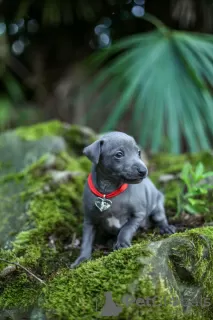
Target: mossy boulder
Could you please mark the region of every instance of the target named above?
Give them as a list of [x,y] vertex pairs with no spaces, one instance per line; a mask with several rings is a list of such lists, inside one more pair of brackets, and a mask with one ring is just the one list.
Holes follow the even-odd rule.
[[[53,280],[43,289],[44,297],[42,306],[47,312],[48,318],[53,319],[55,315],[60,319],[100,319],[104,316],[108,320],[112,315],[116,319],[164,319],[168,320],[179,319],[211,319],[213,297],[212,284],[213,267],[212,262],[213,228],[209,227],[190,231],[172,236],[166,239],[154,242],[143,242],[130,248],[114,252],[105,257],[87,263],[72,271],[65,269],[61,269]],[[113,301],[119,309],[113,308],[112,300],[105,297],[111,293]]]
[[[82,148],[95,139],[95,134],[87,128],[80,128],[70,126],[55,121],[6,132],[0,135],[0,196],[1,200],[0,213],[0,247],[0,258],[26,266],[42,278],[46,278],[58,269],[60,265],[64,266],[76,257],[75,238],[81,236],[82,214],[82,196],[83,186],[91,165],[87,158],[78,155],[72,144],[78,149]],[[37,287],[38,283],[30,281],[28,276],[17,268],[5,278],[5,268],[9,264],[0,260],[0,268],[2,272],[0,276],[0,309],[10,308],[28,308],[37,303],[39,291]],[[73,132],[79,137],[76,141]],[[73,246],[73,250],[69,250],[69,246]]]
[[[94,252],[93,259],[74,270],[70,270],[69,266],[79,253],[78,240],[81,236],[82,228],[82,196],[83,186],[91,167],[90,163],[82,154],[82,148],[97,138],[91,129],[59,123],[57,120],[6,132],[0,135],[0,221],[0,319],[22,319],[26,317],[30,319],[88,319],[114,318],[108,314],[110,308],[104,306],[105,299],[111,295],[119,308],[111,312],[115,319],[211,319],[213,292],[211,288],[212,264],[213,227],[196,229],[168,237],[163,237],[152,234],[135,238],[133,247],[106,254],[102,251]],[[179,173],[185,161],[189,160],[195,163],[199,159],[211,168],[210,154],[203,153],[198,155],[183,155],[179,156],[167,155],[156,156],[149,159],[150,176],[157,185],[166,191],[167,207],[170,211],[177,195],[177,181],[168,182],[166,187],[159,182],[160,175],[167,173]],[[161,306],[149,306],[154,299],[163,302]],[[165,302],[167,298],[171,300],[172,296],[174,303]],[[175,185],[173,189],[168,187],[171,182]],[[170,191],[174,192],[168,197]]]

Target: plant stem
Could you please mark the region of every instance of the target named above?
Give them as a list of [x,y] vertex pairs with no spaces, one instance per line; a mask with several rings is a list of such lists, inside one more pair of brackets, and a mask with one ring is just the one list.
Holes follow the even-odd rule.
[[45,282],[41,279],[39,278],[30,271],[23,266],[18,263],[14,262],[11,262],[7,260],[0,258],[0,261],[6,262],[6,263],[15,265],[16,266],[21,268],[25,271],[30,275],[39,281],[40,283],[45,284]]

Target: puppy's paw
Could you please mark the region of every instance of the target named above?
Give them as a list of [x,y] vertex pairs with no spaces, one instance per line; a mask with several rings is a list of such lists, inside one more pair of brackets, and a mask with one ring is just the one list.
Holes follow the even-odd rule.
[[81,258],[81,256],[77,258],[74,263],[71,264],[70,267],[72,269],[76,267],[83,262],[90,259],[90,257],[86,257],[82,256]]
[[131,244],[128,240],[124,240],[120,241],[118,240],[113,247],[114,250],[118,250],[123,248],[127,248],[131,246]]
[[174,234],[176,232],[176,228],[172,225],[166,225],[161,227],[160,228],[160,234]]

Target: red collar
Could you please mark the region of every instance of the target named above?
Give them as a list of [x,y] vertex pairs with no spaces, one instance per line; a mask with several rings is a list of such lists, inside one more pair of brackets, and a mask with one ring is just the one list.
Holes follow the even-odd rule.
[[90,189],[95,195],[100,197],[103,198],[112,198],[118,195],[123,192],[128,188],[128,184],[124,184],[122,185],[116,190],[106,195],[99,192],[95,187],[92,180],[92,174],[90,173],[88,177],[88,184]]

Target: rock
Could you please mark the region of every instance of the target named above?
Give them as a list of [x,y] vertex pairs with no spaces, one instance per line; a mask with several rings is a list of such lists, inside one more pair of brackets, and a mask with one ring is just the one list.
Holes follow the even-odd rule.
[[74,178],[81,175],[81,172],[62,171],[52,170],[50,170],[49,173],[50,174],[52,178],[52,182],[55,184],[65,183]]
[[[98,138],[91,130],[54,121],[6,132],[0,135],[0,220],[0,257],[9,263],[0,260],[0,295],[0,318],[8,316],[7,309],[14,319],[87,319],[102,319],[114,314],[114,319],[149,320],[155,319],[167,320],[180,319],[211,320],[213,293],[212,289],[213,265],[212,257],[213,241],[213,227],[205,227],[169,236],[154,235],[138,238],[130,248],[111,252],[94,252],[92,260],[82,264],[72,271],[69,267],[79,253],[82,231],[82,196],[84,183],[91,168],[91,164],[87,158],[82,155],[82,148]],[[150,177],[162,188],[159,176],[178,175],[185,161],[201,161],[212,170],[212,154],[203,153],[195,155],[172,156],[163,154],[157,155],[149,161]],[[167,210],[175,210],[177,195],[179,191],[177,181],[168,179],[163,185],[165,189]],[[45,285],[23,269],[11,267],[13,263],[18,263],[27,269],[37,277],[45,281]],[[151,305],[160,301],[161,305]]]
[[83,148],[85,147],[96,140],[97,138],[93,130],[87,127],[82,127],[75,125],[69,126],[71,127],[66,126],[66,128],[64,132],[64,137],[68,143],[71,148],[74,149],[76,154],[82,155]]
[[[64,247],[72,238],[73,234],[81,235],[82,221],[82,207],[81,200],[84,183],[91,166],[90,162],[83,156],[77,156],[78,151],[86,142],[82,140],[75,141],[76,150],[68,141],[74,141],[74,137],[67,138],[67,130],[73,131],[72,125],[65,129],[62,123],[55,121],[28,127],[24,127],[4,133],[0,135],[0,218],[1,222],[0,227],[0,257],[6,261],[18,263],[32,271],[42,279],[46,279],[61,267],[65,267],[71,260],[71,251],[64,251]],[[0,310],[16,308],[15,314],[17,318],[22,309],[29,309],[29,315],[32,306],[37,305],[37,300],[41,292],[41,285],[22,270],[17,269],[14,275],[9,273],[10,267],[7,262],[0,261],[0,272],[6,276],[0,279]],[[74,248],[72,254],[74,258],[78,253]],[[73,130],[77,131],[76,125]]]
[[[206,227],[174,235],[156,242],[143,242],[126,249],[113,252],[106,257],[89,262],[83,264],[75,270],[60,270],[56,276],[43,290],[44,296],[43,303],[39,306],[47,310],[47,319],[52,312],[64,319],[100,319],[104,316],[114,316],[114,319],[130,319],[134,320],[141,319],[163,319],[167,320],[180,319],[211,319],[211,312],[213,295],[211,282],[213,272],[212,261],[213,227]],[[66,305],[64,305],[64,295],[66,299]]]
[[53,169],[56,165],[56,156],[52,154],[50,154],[47,158],[46,160],[43,164],[43,168],[47,170],[49,169]]
[[0,274],[0,277],[5,277],[9,274],[13,273],[17,269],[15,265],[9,265],[9,266],[2,270]]
[[168,182],[176,179],[176,175],[170,174],[163,174],[165,175],[161,175],[159,178],[159,182],[166,183]]

